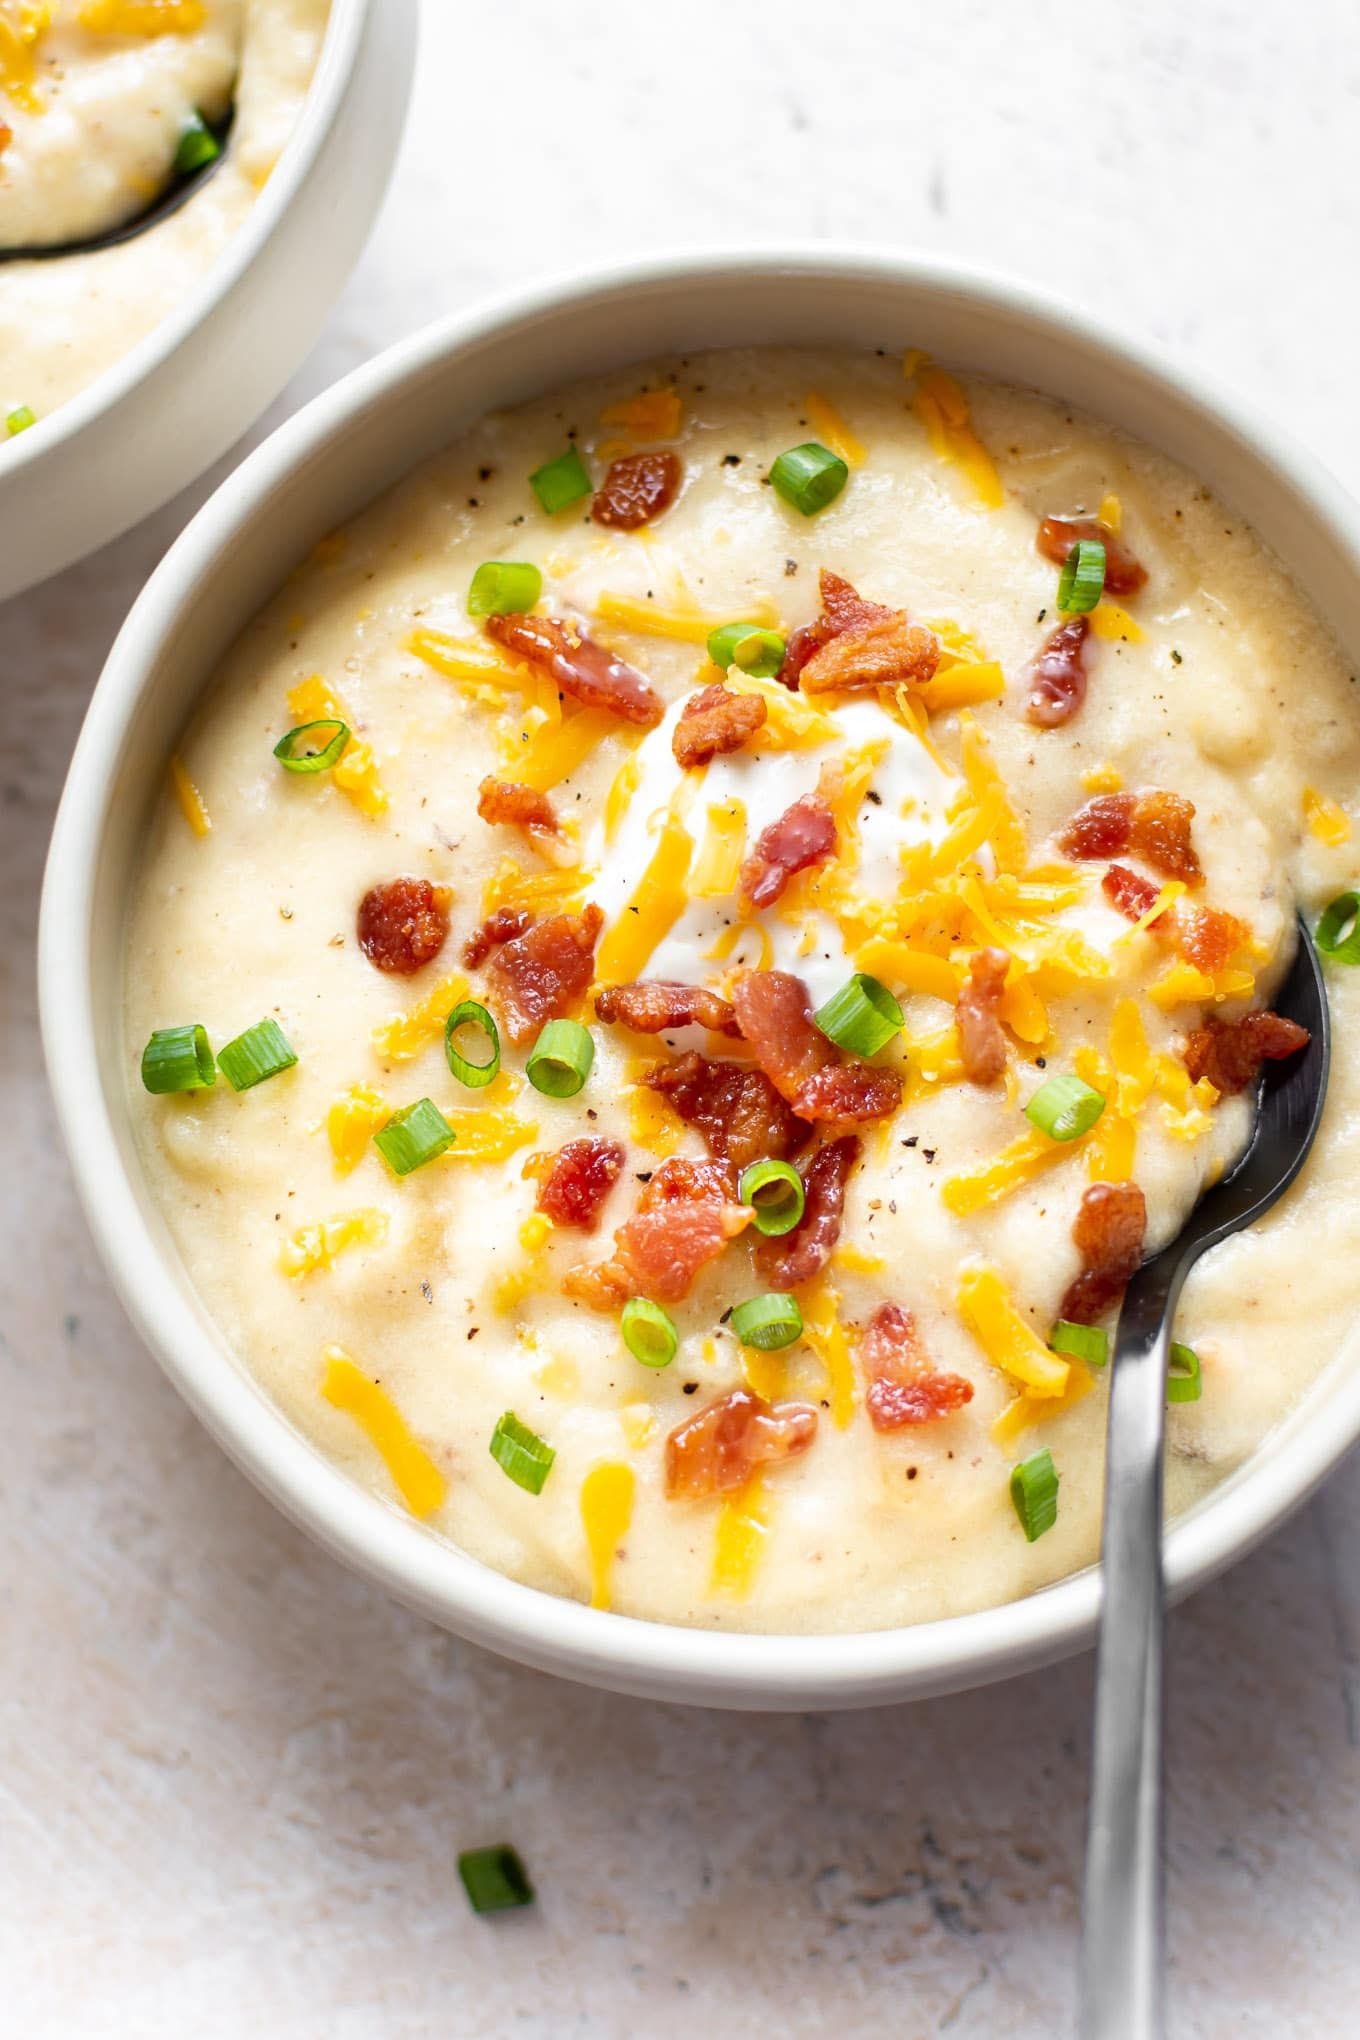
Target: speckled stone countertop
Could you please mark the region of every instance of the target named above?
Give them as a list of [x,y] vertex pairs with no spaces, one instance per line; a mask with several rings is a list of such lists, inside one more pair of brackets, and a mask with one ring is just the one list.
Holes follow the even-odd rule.
[[[948,2034],[1002,2040],[1069,2028],[1091,1682],[1089,1660],[972,1695],[856,1717],[722,1717],[604,1697],[519,1671],[441,1635],[347,1575],[289,1527],[224,1460],[163,1380],[114,1305],[77,1214],[41,1074],[31,978],[37,891],[50,820],[89,689],[118,622],[207,482],[111,549],[0,611],[0,848],[3,981],[0,1476],[0,2027],[20,2040],[366,2040],[391,2036]],[[912,244],[1007,267],[1173,346],[1264,402],[1360,486],[1360,408],[1355,401],[1360,89],[1350,0],[1180,1],[1083,14],[1061,0],[755,5],[693,0],[683,10],[427,0],[421,80],[404,159],[368,255],[272,421],[426,318],[540,270],[670,242],[837,236]],[[1360,1953],[1360,1468],[1354,1459],[1282,1533],[1171,1621],[1171,1992],[1175,2035],[1354,2033]],[[508,1837],[524,1851],[541,1893],[535,1910],[490,1922],[470,1916],[453,1873],[458,1848]]]

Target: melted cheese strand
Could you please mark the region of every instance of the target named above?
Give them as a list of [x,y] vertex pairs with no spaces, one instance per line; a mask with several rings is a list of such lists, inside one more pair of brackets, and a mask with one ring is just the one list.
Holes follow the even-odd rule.
[[446,1496],[446,1483],[437,1465],[413,1437],[395,1403],[379,1385],[368,1378],[339,1346],[326,1347],[322,1395],[333,1407],[353,1417],[383,1459],[393,1481],[412,1515],[427,1518],[442,1506]]

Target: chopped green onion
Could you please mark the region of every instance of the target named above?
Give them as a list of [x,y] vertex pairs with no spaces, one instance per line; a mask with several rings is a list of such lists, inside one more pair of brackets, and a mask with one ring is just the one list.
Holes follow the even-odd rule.
[[175,175],[182,177],[191,175],[217,159],[221,153],[221,144],[200,114],[196,111],[185,121],[173,163]]
[[533,1902],[534,1892],[523,1864],[516,1851],[506,1844],[459,1853],[457,1861],[458,1871],[473,1910],[480,1914],[523,1907]]
[[424,1098],[394,1115],[373,1135],[374,1143],[396,1176],[404,1177],[443,1154],[455,1142],[455,1132],[437,1106],[428,1098]]
[[18,407],[8,413],[6,423],[9,436],[15,436],[36,424],[37,418],[31,407],[25,404]]
[[147,1091],[156,1095],[179,1093],[210,1087],[216,1082],[217,1069],[206,1031],[201,1025],[192,1024],[154,1031],[143,1052],[141,1063],[142,1082]]
[[649,1299],[636,1296],[625,1305],[621,1318],[622,1337],[631,1355],[643,1365],[657,1369],[670,1365],[678,1345],[678,1334],[673,1321],[663,1308]]
[[887,987],[870,975],[860,973],[851,977],[812,1017],[822,1033],[839,1046],[859,1056],[870,1056],[885,1046],[903,1027],[904,1018],[900,1005]]
[[1055,1141],[1064,1142],[1073,1140],[1088,1131],[1100,1117],[1106,1102],[1104,1096],[1075,1076],[1055,1075],[1044,1083],[1031,1097],[1024,1109],[1032,1124]]
[[240,1093],[283,1072],[297,1063],[298,1058],[276,1021],[268,1018],[248,1029],[220,1049],[217,1063],[235,1092]]
[[1331,960],[1349,965],[1360,964],[1360,892],[1350,891],[1338,896],[1330,903],[1317,923],[1315,934],[1316,945],[1320,952]]
[[792,1230],[802,1218],[805,1204],[804,1186],[798,1171],[785,1160],[765,1159],[750,1165],[743,1171],[738,1184],[738,1197],[740,1202],[751,1207],[757,1231],[767,1236],[780,1236]]
[[[487,1008],[477,1000],[465,999],[455,1006],[446,1019],[444,1035],[445,1052],[449,1067],[454,1077],[470,1088],[481,1088],[491,1083],[500,1068],[501,1048],[496,1022]],[[489,1060],[478,1062],[470,1061],[455,1046],[455,1036],[463,1026],[473,1026],[480,1030],[490,1044],[491,1054]]]
[[588,1030],[577,1021],[553,1020],[543,1028],[526,1063],[526,1076],[537,1091],[548,1096],[566,1099],[579,1093],[588,1078],[594,1060],[594,1041]]
[[566,452],[542,466],[530,475],[530,483],[544,511],[554,514],[593,492],[589,474],[578,450],[572,446]]
[[1049,1449],[1045,1447],[1014,1467],[1010,1477],[1010,1493],[1018,1517],[1027,1539],[1031,1544],[1054,1525],[1057,1515],[1059,1480]]
[[1199,1357],[1193,1349],[1181,1343],[1173,1342],[1170,1349],[1166,1387],[1166,1402],[1177,1403],[1199,1401],[1202,1391],[1201,1366]]
[[339,761],[351,736],[350,728],[338,718],[327,718],[309,722],[291,729],[274,748],[273,754],[288,771],[299,774],[315,774],[330,769]]
[[541,1492],[555,1459],[555,1451],[517,1418],[513,1412],[506,1411],[497,1422],[490,1443],[490,1452],[507,1476],[523,1489],[536,1495]]
[[1109,1336],[1103,1328],[1059,1319],[1054,1325],[1048,1339],[1049,1349],[1056,1353],[1074,1356],[1094,1367],[1103,1367],[1109,1363]]
[[803,1319],[797,1300],[788,1293],[770,1292],[745,1301],[733,1309],[730,1320],[732,1329],[742,1345],[763,1351],[778,1350],[791,1344],[802,1335]]
[[1103,592],[1106,570],[1106,549],[1102,541],[1082,539],[1076,542],[1068,553],[1061,570],[1057,596],[1057,609],[1064,614],[1086,613],[1095,608]]
[[805,516],[811,516],[825,507],[842,491],[850,472],[845,461],[817,442],[806,442],[781,454],[775,461],[770,471],[769,479],[776,491]]
[[785,654],[785,639],[778,632],[751,623],[739,622],[721,626],[710,633],[707,640],[708,654],[713,663],[725,671],[735,664],[739,670],[757,678],[773,678],[782,666]]
[[542,593],[542,576],[538,567],[529,563],[491,561],[482,563],[476,570],[468,593],[467,608],[470,616],[481,616],[524,612],[532,609]]

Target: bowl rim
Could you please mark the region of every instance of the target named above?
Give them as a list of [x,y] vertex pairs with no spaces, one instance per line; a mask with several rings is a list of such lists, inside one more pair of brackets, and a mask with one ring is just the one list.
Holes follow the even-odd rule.
[[[140,1215],[98,1069],[91,964],[94,882],[118,764],[158,652],[253,512],[289,474],[323,455],[350,418],[434,370],[456,375],[459,352],[523,322],[656,286],[704,285],[763,272],[828,285],[869,281],[928,295],[960,295],[988,314],[1075,338],[1174,407],[1188,403],[1244,450],[1249,461],[1301,497],[1360,580],[1360,508],[1310,452],[1203,376],[1056,297],[995,269],[874,246],[812,244],[759,248],[680,249],[557,274],[440,319],[351,373],[279,427],[211,496],[157,567],[121,629],[89,706],[55,824],[44,885],[39,943],[40,1016],[49,1077],[81,1204],[117,1294],[160,1365],[234,1461],[292,1519],[348,1564],[446,1628],[523,1663],[631,1694],[741,1707],[850,1707],[974,1686],[1069,1655],[1092,1641],[1100,1600],[1099,1566],[1065,1577],[1019,1600],[910,1627],[848,1633],[774,1634],[673,1626],[595,1610],[491,1571],[353,1482],[311,1445],[212,1336]],[[1324,1408],[1315,1383],[1273,1451],[1259,1449],[1166,1532],[1167,1593],[1177,1599],[1203,1584],[1284,1521],[1360,1437],[1360,1368],[1332,1381]]]
[[248,272],[306,182],[347,95],[367,19],[378,0],[331,0],[320,52],[299,113],[266,184],[218,256],[188,290],[182,302],[82,388],[7,447],[2,476],[7,488],[24,470],[54,453],[106,412],[114,409],[159,372],[193,333],[211,318]]

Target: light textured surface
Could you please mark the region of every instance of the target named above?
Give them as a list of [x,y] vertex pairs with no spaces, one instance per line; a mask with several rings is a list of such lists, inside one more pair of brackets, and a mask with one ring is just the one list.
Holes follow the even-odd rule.
[[[1089,1662],[930,1706],[835,1719],[722,1717],[615,1701],[520,1672],[452,1642],[342,1573],[280,1520],[209,1444],[132,1336],[95,1266],[57,1148],[36,1045],[31,956],[44,841],[85,700],[118,620],[206,484],[112,549],[0,612],[0,853],[4,1020],[0,1116],[12,1143],[4,1180],[0,1476],[0,2026],[30,2040],[442,2035],[943,2033],[1003,2040],[1068,2024],[1090,1693]],[[694,0],[664,27],[658,10],[514,0],[485,11],[428,0],[421,84],[402,168],[368,256],[278,416],[423,319],[535,271],[670,241],[837,235],[915,244],[1009,267],[1173,345],[1264,401],[1360,485],[1353,359],[1360,85],[1347,0],[1144,6],[1081,17],[1055,0],[763,8]],[[1172,1999],[1177,2036],[1285,2031],[1295,2040],[1352,2032],[1360,1959],[1360,1468],[1353,1460],[1281,1535],[1172,1620]],[[523,1849],[541,1889],[534,1912],[487,1923],[467,1914],[452,1868],[458,1847],[505,1837]]]

